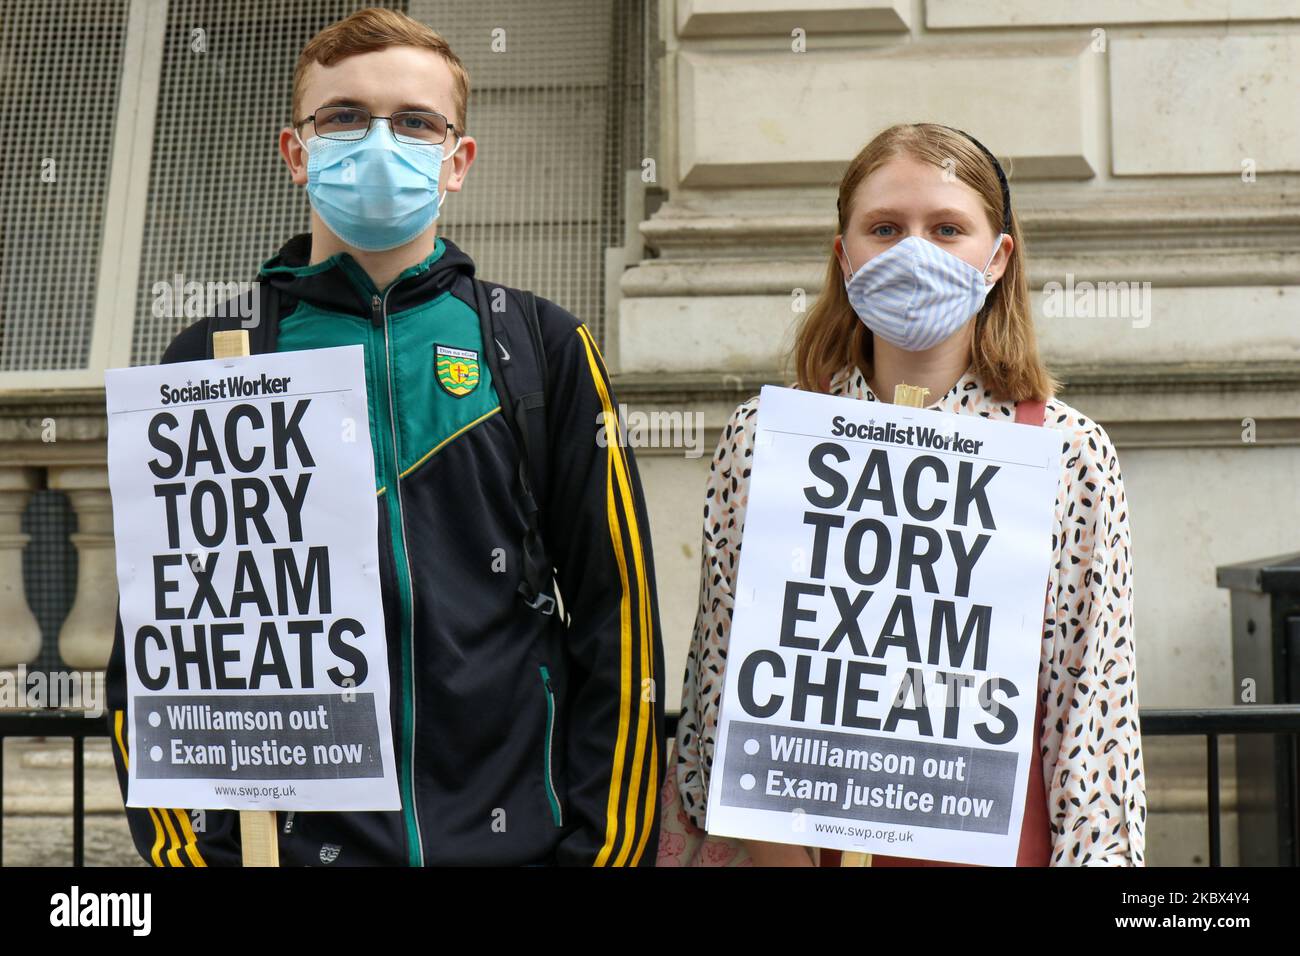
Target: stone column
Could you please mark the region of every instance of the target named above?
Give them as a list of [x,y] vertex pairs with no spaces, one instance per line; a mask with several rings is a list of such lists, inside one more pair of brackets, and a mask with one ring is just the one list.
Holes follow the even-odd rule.
[[28,604],[23,583],[22,563],[23,551],[31,536],[20,531],[22,516],[32,492],[38,486],[38,472],[35,468],[0,467],[0,667],[8,667],[33,662],[40,653],[41,635],[39,626]]
[[59,640],[60,655],[67,666],[82,669],[101,669],[106,666],[113,640],[117,605],[117,586],[111,504],[108,486],[108,474],[105,466],[75,465],[50,467],[49,472],[49,487],[65,492],[78,519],[78,531],[69,536],[78,553],[77,587],[73,606],[60,631]]

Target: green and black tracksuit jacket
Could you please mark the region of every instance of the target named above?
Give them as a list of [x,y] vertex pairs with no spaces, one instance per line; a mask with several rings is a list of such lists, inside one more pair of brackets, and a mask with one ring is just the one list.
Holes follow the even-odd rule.
[[[408,865],[487,864],[653,865],[657,847],[659,786],[664,772],[662,653],[647,514],[636,465],[620,428],[598,441],[601,421],[617,422],[617,405],[600,351],[587,327],[555,303],[536,298],[546,369],[547,483],[539,525],[565,613],[542,614],[519,597],[523,524],[515,500],[519,453],[485,361],[472,373],[447,374],[445,357],[486,350],[474,302],[472,259],[443,237],[430,256],[381,290],[346,252],[309,266],[310,236],[291,239],[259,272],[259,282],[270,286],[270,306],[249,334],[252,353],[363,345],[379,518],[377,529],[401,812],[281,812],[278,838],[282,865]],[[156,866],[239,865],[238,812],[175,808],[127,808],[138,852]],[[110,730],[121,791],[127,788],[126,651],[120,615],[107,675]],[[183,329],[164,352],[163,364],[210,357],[211,316]]]

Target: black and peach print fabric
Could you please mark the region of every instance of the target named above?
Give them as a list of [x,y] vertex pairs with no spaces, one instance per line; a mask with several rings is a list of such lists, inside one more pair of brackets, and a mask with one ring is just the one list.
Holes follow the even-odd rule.
[[[1065,454],[1057,498],[1038,687],[1043,702],[1042,761],[1052,835],[1051,866],[1144,866],[1145,790],[1138,711],[1133,616],[1133,580],[1128,508],[1118,458],[1105,428],[1054,397],[1046,402],[1045,424],[1060,432]],[[683,687],[683,710],[661,801],[666,812],[683,815],[682,823],[703,827],[733,605],[734,582],[741,552],[758,396],[739,405],[723,430],[711,464],[705,499],[699,602]],[[971,367],[947,394],[928,408],[1014,422],[1015,405],[996,402]],[[661,865],[723,865],[727,840],[713,837],[707,842],[675,840],[670,827],[662,827]],[[830,393],[877,402],[858,368],[841,370],[830,382]],[[687,860],[691,843],[711,859]]]

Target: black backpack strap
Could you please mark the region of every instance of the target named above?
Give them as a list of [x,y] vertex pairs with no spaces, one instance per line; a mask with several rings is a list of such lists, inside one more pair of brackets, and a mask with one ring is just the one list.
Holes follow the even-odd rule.
[[[541,505],[546,502],[548,451],[545,410],[546,363],[534,295],[522,290],[517,298],[513,289],[471,278],[485,356],[506,419],[518,447],[518,507],[526,528],[522,551],[523,570],[518,591],[529,606],[547,615],[554,613],[553,569],[541,535]],[[490,304],[494,296],[508,304],[502,312],[495,312]]]
[[515,391],[523,405],[522,434],[530,464],[534,492],[539,504],[544,505],[547,499],[549,470],[547,427],[545,410],[547,372],[546,359],[540,328],[535,294],[522,290],[524,301],[523,316],[525,327],[532,344],[528,354],[533,364],[529,379],[524,383],[529,387]]

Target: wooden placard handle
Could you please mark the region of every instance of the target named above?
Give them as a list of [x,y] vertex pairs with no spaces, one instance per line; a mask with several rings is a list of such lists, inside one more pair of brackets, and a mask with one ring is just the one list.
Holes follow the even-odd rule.
[[[275,811],[252,810],[240,810],[240,832],[243,867],[276,867],[280,866],[277,831],[277,815]],[[250,354],[248,329],[213,332],[213,358],[226,358],[246,356]]]
[[214,358],[225,358],[246,356],[250,354],[249,338],[247,329],[235,329],[237,330],[219,331],[212,333]]
[[[925,397],[929,394],[929,389],[923,386],[914,386],[903,384],[898,384],[895,391],[893,404],[910,407],[925,407]],[[872,865],[872,854],[852,851],[844,851],[841,856],[841,867],[868,867]]]
[[913,386],[899,383],[896,387],[893,404],[897,405],[921,408],[925,407],[925,398],[929,392],[929,388],[922,386]]
[[277,815],[276,811],[251,810],[240,810],[240,833],[242,853],[242,866],[247,867],[280,867],[277,831]]

